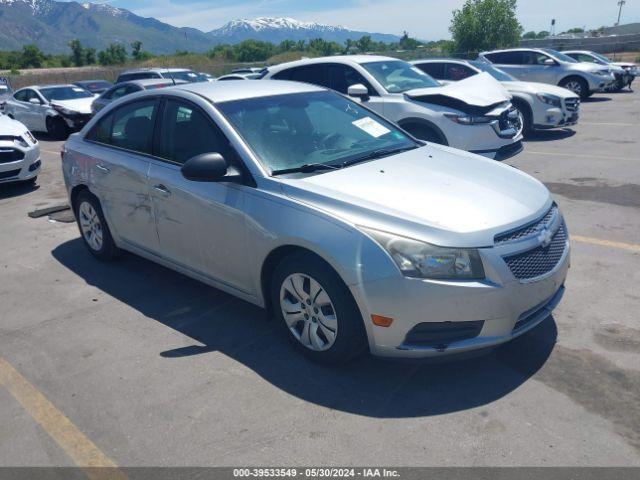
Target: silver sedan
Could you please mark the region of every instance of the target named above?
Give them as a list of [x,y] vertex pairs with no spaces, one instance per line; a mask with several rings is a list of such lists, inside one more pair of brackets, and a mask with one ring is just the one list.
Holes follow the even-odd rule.
[[336,93],[307,84],[273,81],[254,83],[249,90],[244,82],[203,83],[135,94],[108,105],[78,134],[72,135],[64,147],[62,167],[70,199],[87,249],[100,260],[111,260],[122,248],[164,265],[267,309],[299,349],[317,360],[333,363],[345,361],[367,349],[377,355],[403,357],[435,356],[498,345],[524,333],[545,319],[561,298],[569,263],[568,232],[561,213],[542,183],[513,168],[462,151],[419,142],[369,109]]

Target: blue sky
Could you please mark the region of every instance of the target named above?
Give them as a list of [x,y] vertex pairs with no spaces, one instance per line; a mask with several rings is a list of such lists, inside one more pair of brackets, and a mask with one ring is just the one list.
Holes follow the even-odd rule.
[[[287,16],[306,21],[316,21],[360,30],[399,34],[406,29],[412,36],[429,40],[449,37],[448,30],[452,10],[461,6],[465,0],[252,0],[221,0],[217,1],[195,0],[115,0],[107,1],[93,0],[97,3],[106,3],[131,10],[137,14],[156,18],[177,26],[189,26],[208,31],[218,27],[230,20],[238,18],[254,18],[260,16]],[[612,25],[617,17],[617,0],[519,0],[518,7],[519,18],[526,30],[548,30],[551,19],[556,18],[559,31],[578,26],[595,27],[605,24]],[[640,22],[640,0],[628,0],[623,10],[622,23]]]

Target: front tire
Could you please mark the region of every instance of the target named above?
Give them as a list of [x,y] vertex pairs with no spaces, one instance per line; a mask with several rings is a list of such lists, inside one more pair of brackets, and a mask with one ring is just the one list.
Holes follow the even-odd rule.
[[52,139],[59,140],[64,140],[68,133],[68,127],[62,118],[58,117],[47,117],[46,122],[47,133]]
[[447,142],[443,141],[438,133],[431,128],[425,125],[415,124],[409,124],[401,127],[405,130],[411,135],[416,138],[420,140],[432,143],[445,145]]
[[82,191],[78,196],[75,202],[74,211],[79,229],[85,246],[93,256],[102,261],[110,261],[118,257],[120,253],[113,240],[98,199],[88,191]]
[[525,104],[521,101],[515,101],[517,102],[512,102],[514,107],[517,109],[520,115],[523,127],[522,132],[523,136],[529,136],[533,131],[533,121],[531,109]]
[[577,77],[569,77],[561,81],[560,86],[567,89],[580,96],[583,100],[591,96],[591,92],[589,91],[589,87],[587,83],[583,78]]
[[272,306],[277,319],[297,349],[315,361],[327,364],[343,364],[365,351],[367,344],[365,331],[360,312],[349,290],[334,270],[322,260],[311,254],[299,253],[285,258],[276,268],[272,278],[270,290]]

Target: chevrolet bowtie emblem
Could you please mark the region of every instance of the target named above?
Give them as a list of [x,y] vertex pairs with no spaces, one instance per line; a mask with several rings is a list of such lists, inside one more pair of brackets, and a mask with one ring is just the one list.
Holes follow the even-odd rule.
[[540,232],[538,236],[538,240],[541,246],[544,248],[548,247],[551,243],[553,238],[552,232],[545,228],[540,231]]

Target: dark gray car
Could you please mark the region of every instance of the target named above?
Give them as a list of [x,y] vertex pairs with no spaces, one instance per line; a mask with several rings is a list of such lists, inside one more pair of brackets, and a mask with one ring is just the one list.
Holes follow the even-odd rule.
[[176,85],[188,83],[187,82],[178,80],[173,81],[169,79],[143,79],[126,82],[118,83],[110,89],[105,92],[93,102],[92,107],[93,115],[114,101],[130,94],[145,90],[150,90],[169,87]]

